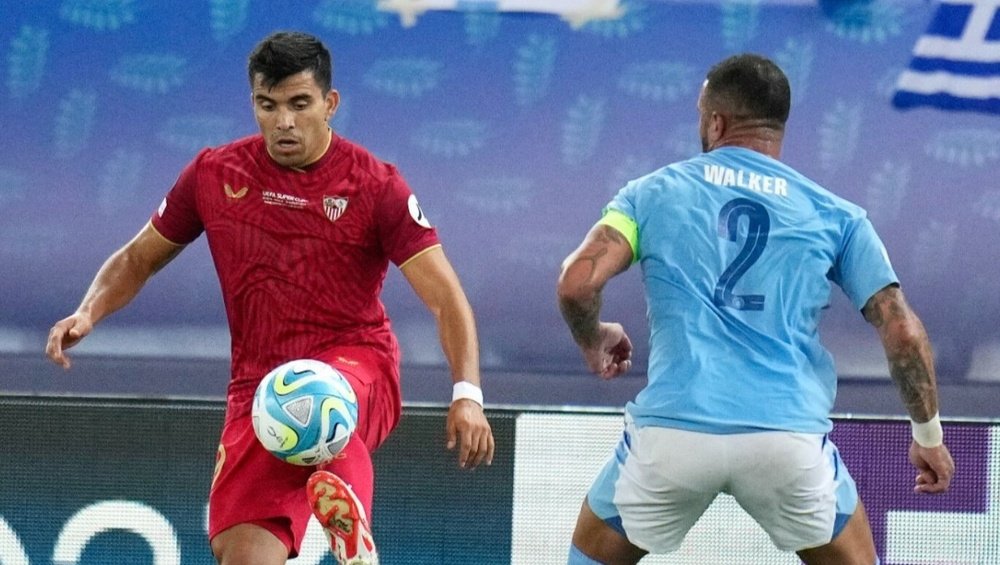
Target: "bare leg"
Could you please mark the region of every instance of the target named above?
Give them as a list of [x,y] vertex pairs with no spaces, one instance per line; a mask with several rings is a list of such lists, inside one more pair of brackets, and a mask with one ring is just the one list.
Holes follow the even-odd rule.
[[239,524],[224,531],[215,536],[211,542],[212,551],[220,565],[284,565],[288,557],[288,548],[276,537],[272,533],[261,527],[251,524]]
[[627,538],[607,524],[594,514],[585,500],[584,500],[573,535],[572,542],[578,549],[593,560],[609,565],[635,565],[648,552],[632,544]]
[[828,544],[819,547],[798,551],[798,555],[803,562],[809,565],[873,565],[877,563],[877,557],[870,525],[863,505],[859,499],[857,508],[840,534]]

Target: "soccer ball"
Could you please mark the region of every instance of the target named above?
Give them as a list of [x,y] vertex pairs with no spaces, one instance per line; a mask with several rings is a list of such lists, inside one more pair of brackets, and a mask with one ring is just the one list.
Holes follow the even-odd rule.
[[350,384],[340,372],[326,363],[309,359],[301,359],[282,364],[267,374],[258,385],[252,404],[252,423],[256,437],[267,450],[280,459],[292,464],[306,466],[323,464],[333,459],[346,445],[357,425],[358,409],[357,398]]

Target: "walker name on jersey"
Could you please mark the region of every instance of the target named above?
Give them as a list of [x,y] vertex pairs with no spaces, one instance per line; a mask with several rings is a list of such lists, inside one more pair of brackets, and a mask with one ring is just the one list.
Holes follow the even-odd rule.
[[266,190],[262,192],[262,197],[265,204],[281,206],[296,209],[301,209],[306,207],[309,203],[308,199],[273,191]]
[[707,182],[721,186],[736,187],[754,191],[760,193],[784,197],[788,197],[788,182],[785,178],[761,175],[757,173],[734,169],[717,165],[704,165],[704,177]]

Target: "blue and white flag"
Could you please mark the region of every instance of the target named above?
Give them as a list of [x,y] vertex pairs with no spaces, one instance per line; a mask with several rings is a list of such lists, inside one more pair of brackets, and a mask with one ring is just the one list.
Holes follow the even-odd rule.
[[933,106],[944,109],[990,112],[1000,114],[1000,0],[942,0],[927,31],[917,42],[914,48],[914,57],[909,66],[899,77],[893,103],[895,107]]

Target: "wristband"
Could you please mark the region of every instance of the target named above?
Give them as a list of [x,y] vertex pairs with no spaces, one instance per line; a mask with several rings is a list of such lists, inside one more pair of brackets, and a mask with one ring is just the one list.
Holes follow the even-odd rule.
[[460,399],[470,399],[482,406],[483,406],[483,394],[480,387],[468,381],[462,381],[454,382],[453,389],[452,403]]
[[930,448],[940,446],[943,442],[943,432],[939,416],[939,414],[935,414],[928,422],[922,423],[918,423],[911,421],[912,437],[921,447]]

